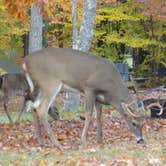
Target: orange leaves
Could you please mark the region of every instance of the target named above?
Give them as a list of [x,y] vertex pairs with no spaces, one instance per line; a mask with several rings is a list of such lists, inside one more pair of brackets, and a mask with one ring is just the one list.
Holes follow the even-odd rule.
[[[64,150],[59,152],[57,148],[43,148],[39,147],[35,133],[35,129],[31,122],[18,123],[13,125],[7,124],[0,124],[0,145],[1,153],[6,152],[8,153],[8,157],[10,160],[10,152],[17,153],[19,154],[18,158],[14,160],[12,156],[11,165],[29,165],[33,166],[40,165],[38,166],[57,165],[92,165],[97,166],[116,165],[120,166],[127,165],[147,165],[151,166],[156,165],[163,165],[166,163],[165,152],[166,128],[166,120],[162,119],[158,120],[148,120],[145,125],[149,127],[148,131],[144,130],[146,142],[144,145],[138,145],[134,144],[134,139],[128,129],[126,124],[123,119],[118,116],[109,114],[109,117],[105,115],[109,113],[104,112],[103,119],[102,117],[103,124],[104,144],[101,148],[97,143],[96,140],[96,128],[95,124],[96,118],[93,119],[93,124],[90,125],[90,129],[88,133],[88,148],[83,150],[78,150],[82,130],[83,126],[83,121],[78,120],[62,120],[53,122],[52,125],[55,134],[60,141],[63,146]],[[1,160],[0,164],[5,165]],[[155,129],[158,128],[158,131]],[[49,140],[46,142],[49,143]],[[28,154],[24,153],[28,152]]]
[[29,8],[31,7],[32,0],[21,0],[23,1],[17,0],[5,0],[5,4],[7,7],[9,13],[16,18],[17,18],[23,22],[27,22],[29,19],[29,17],[27,13]]
[[41,13],[42,13],[46,16],[44,17],[50,18],[54,18],[54,14],[56,10],[55,2],[51,1],[50,1],[46,3],[44,8],[44,5],[41,9]]
[[64,17],[66,16],[66,13],[70,13],[71,15],[71,7],[72,9],[71,3],[69,0],[65,0],[65,2],[61,0],[56,0],[58,1],[52,0],[48,1],[42,0],[20,0],[5,0],[5,4],[7,7],[9,13],[16,18],[22,21],[23,22],[28,22],[29,18],[28,12],[30,9],[32,5],[39,6],[40,4],[40,10],[41,14],[42,14],[46,17],[50,19],[60,19],[55,15],[61,11],[61,16]]
[[137,0],[144,3],[147,5],[147,8],[144,12],[145,15],[150,15],[148,16],[152,15],[160,19],[166,20],[166,11],[165,13],[166,9],[166,1],[164,0],[145,0],[147,1]]

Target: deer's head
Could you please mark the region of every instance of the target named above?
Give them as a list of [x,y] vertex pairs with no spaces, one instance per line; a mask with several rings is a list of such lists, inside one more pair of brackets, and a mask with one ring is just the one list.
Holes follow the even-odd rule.
[[145,122],[145,117],[146,119],[145,112],[143,101],[137,98],[132,98],[131,96],[131,98],[126,101],[127,102],[122,102],[121,105],[123,110],[124,116],[131,131],[135,134],[137,143],[142,143],[144,141],[143,138],[142,129]]

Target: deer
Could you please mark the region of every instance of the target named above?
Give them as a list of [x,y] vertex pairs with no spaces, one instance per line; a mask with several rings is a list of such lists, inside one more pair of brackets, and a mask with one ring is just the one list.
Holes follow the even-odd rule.
[[[17,123],[20,119],[22,114],[26,108],[26,103],[29,101],[33,101],[35,97],[36,94],[37,96],[37,86],[33,93],[34,94],[30,93],[30,89],[28,83],[24,74],[22,73],[7,73],[0,76],[0,88],[3,104],[4,109],[6,114],[8,118],[10,123],[14,123],[11,117],[10,112],[8,109],[8,104],[11,97],[20,96],[24,97],[23,98],[23,106],[20,111],[16,120]],[[58,116],[58,111],[56,107],[55,106],[51,106],[48,113],[54,120],[57,120]],[[29,106],[31,107],[31,105]],[[33,108],[29,108],[31,109]]]
[[[17,73],[6,73],[8,74],[1,75],[1,86],[0,88],[2,95],[3,104],[5,112],[8,118],[10,123],[13,123],[13,121],[12,119],[9,111],[8,108],[9,99],[12,97],[19,96],[24,96],[23,106],[24,106],[27,99],[26,98],[28,94],[29,88],[29,87],[25,78],[23,74]],[[24,109],[24,107],[22,107],[21,111],[20,111],[16,121],[20,121],[19,120]]]
[[27,80],[31,93],[35,90],[34,85],[37,84],[39,88],[39,92],[33,104],[33,108],[35,109],[36,113],[39,118],[36,127],[36,129],[38,140],[41,146],[45,146],[40,126],[42,123],[44,127],[50,138],[51,146],[55,146],[63,149],[58,140],[55,136],[50,126],[46,117],[48,111],[51,104],[55,101],[58,94],[62,91],[71,91],[79,93],[85,97],[85,108],[86,108],[84,125],[81,137],[81,147],[86,149],[87,145],[87,138],[89,125],[92,119],[92,115],[95,109],[96,110],[97,128],[97,142],[102,144],[102,134],[103,136],[101,119],[102,113],[102,105],[111,105],[115,107],[126,121],[130,129],[136,137],[136,143],[143,143],[144,139],[142,129],[145,122],[145,113],[144,105],[142,100],[138,98],[133,98],[129,91],[122,80],[119,72],[113,62],[103,58],[76,50],[68,48],[46,48],[35,52],[30,55],[25,57],[22,66],[22,70]]

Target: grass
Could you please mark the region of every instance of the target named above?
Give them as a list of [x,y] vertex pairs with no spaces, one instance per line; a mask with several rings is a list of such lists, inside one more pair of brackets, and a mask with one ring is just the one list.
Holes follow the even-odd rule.
[[[28,112],[27,113],[23,113],[20,119],[20,122],[31,121],[32,121],[32,114]],[[0,118],[0,124],[8,124],[9,122],[8,118],[6,114],[7,113],[1,113]],[[18,112],[11,112],[10,114],[13,121],[15,122],[17,120],[18,116]]]
[[118,166],[125,165],[130,165],[131,162],[135,165],[145,166],[149,166],[150,164],[155,166],[159,165],[164,166],[164,163],[166,163],[166,151],[162,149],[157,149],[145,150],[144,146],[140,146],[131,144],[122,143],[120,144],[114,144],[114,145],[110,147],[98,148],[81,150],[64,152],[58,152],[54,150],[50,149],[46,150],[42,150],[39,152],[29,152],[27,151],[23,153],[11,152],[0,152],[0,162],[3,166],[14,165],[32,165],[36,163],[39,165],[43,166],[48,165],[63,165],[65,166],[76,165],[80,163],[87,165],[96,165],[101,164],[110,165],[110,163],[115,163],[113,164]]

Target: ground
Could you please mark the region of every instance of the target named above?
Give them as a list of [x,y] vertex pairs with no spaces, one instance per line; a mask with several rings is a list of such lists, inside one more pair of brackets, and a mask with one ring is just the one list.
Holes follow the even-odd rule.
[[[27,119],[15,124],[4,123],[0,124],[0,166],[10,165],[13,166],[17,165],[18,166],[26,165],[31,166],[51,166],[55,165],[74,166],[99,166],[127,166],[125,165],[134,166],[162,166],[166,165],[166,120],[162,119],[151,119],[147,120],[143,131],[144,133],[145,143],[140,145],[135,143],[135,138],[129,130],[125,122],[117,112],[116,110],[112,110],[105,108],[102,119],[103,125],[104,142],[102,146],[96,143],[96,128],[95,117],[94,117],[89,129],[88,138],[88,148],[83,150],[79,150],[80,140],[82,130],[84,121],[80,119],[80,113],[63,113],[61,116],[61,120],[50,122],[54,132],[64,149],[61,151],[56,148],[41,148],[38,143],[36,138],[35,129],[31,120],[27,120]],[[49,140],[46,134],[45,137],[49,145]]]

